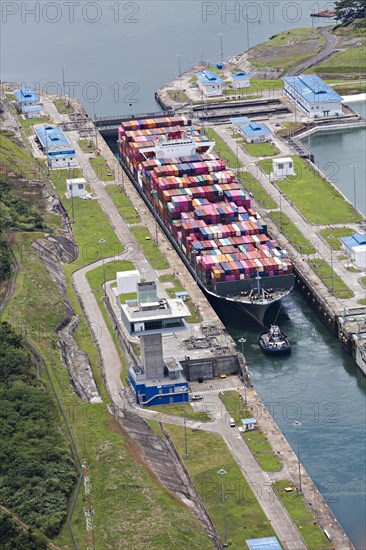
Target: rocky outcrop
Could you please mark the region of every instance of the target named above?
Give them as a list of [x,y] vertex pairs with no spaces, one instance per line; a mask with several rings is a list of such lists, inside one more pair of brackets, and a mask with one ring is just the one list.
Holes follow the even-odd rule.
[[[34,250],[44,263],[49,272],[52,279],[56,284],[64,301],[65,309],[65,315],[62,320],[55,328],[59,338],[59,346],[61,355],[70,375],[72,385],[75,391],[80,398],[87,402],[96,403],[102,402],[95,382],[87,353],[83,352],[78,346],[73,336],[73,334],[79,325],[79,319],[75,314],[73,309],[67,297],[66,284],[66,277],[63,268],[63,263],[70,263],[76,259],[78,255],[78,249],[73,239],[60,235],[55,236],[50,235],[36,240],[32,245]],[[63,225],[64,233],[70,235],[68,224],[64,219]]]
[[95,383],[87,353],[80,349],[72,335],[78,327],[80,322],[78,316],[73,315],[70,322],[63,329],[58,332],[60,352],[63,359],[68,369],[75,392],[85,401],[92,403],[101,403],[102,401]]

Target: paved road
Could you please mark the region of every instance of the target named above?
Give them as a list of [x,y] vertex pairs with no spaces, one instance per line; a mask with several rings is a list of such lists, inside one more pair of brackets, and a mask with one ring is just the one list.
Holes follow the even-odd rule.
[[337,41],[337,36],[330,34],[330,30],[334,27],[325,27],[320,29],[320,34],[326,38],[326,43],[322,50],[317,55],[301,64],[296,67],[288,72],[287,72],[285,76],[293,76],[297,75],[301,73],[305,70],[322,61],[330,56],[333,52],[335,48]]

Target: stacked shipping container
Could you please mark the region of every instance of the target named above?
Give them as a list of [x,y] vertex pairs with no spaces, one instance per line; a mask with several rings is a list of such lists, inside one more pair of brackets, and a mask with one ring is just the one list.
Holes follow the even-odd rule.
[[[235,281],[259,277],[273,277],[291,273],[292,265],[285,251],[267,235],[266,224],[255,211],[251,209],[250,200],[235,179],[234,175],[217,155],[208,152],[208,141],[186,116],[175,116],[170,118],[135,120],[121,124],[118,134],[119,152],[123,161],[143,188],[144,192],[196,271],[199,278],[208,289],[214,291],[219,282]],[[156,152],[162,142],[171,144],[177,153],[176,157],[156,158]],[[194,143],[191,156],[179,156],[179,143],[186,143],[185,139]]]

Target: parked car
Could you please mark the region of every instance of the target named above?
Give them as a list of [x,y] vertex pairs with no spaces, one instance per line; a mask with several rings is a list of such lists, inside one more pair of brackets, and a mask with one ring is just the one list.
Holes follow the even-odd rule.
[[198,394],[194,395],[192,395],[191,400],[193,401],[202,400],[203,398],[203,396]]

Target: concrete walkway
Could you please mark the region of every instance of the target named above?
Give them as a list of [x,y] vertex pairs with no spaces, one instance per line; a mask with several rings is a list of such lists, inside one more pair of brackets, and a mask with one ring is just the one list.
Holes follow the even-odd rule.
[[307,69],[319,63],[329,57],[334,51],[335,47],[337,43],[337,36],[329,34],[333,27],[322,27],[319,32],[326,39],[326,43],[322,49],[317,55],[301,64],[296,67],[288,72],[285,76],[294,76],[299,74],[303,72]]

